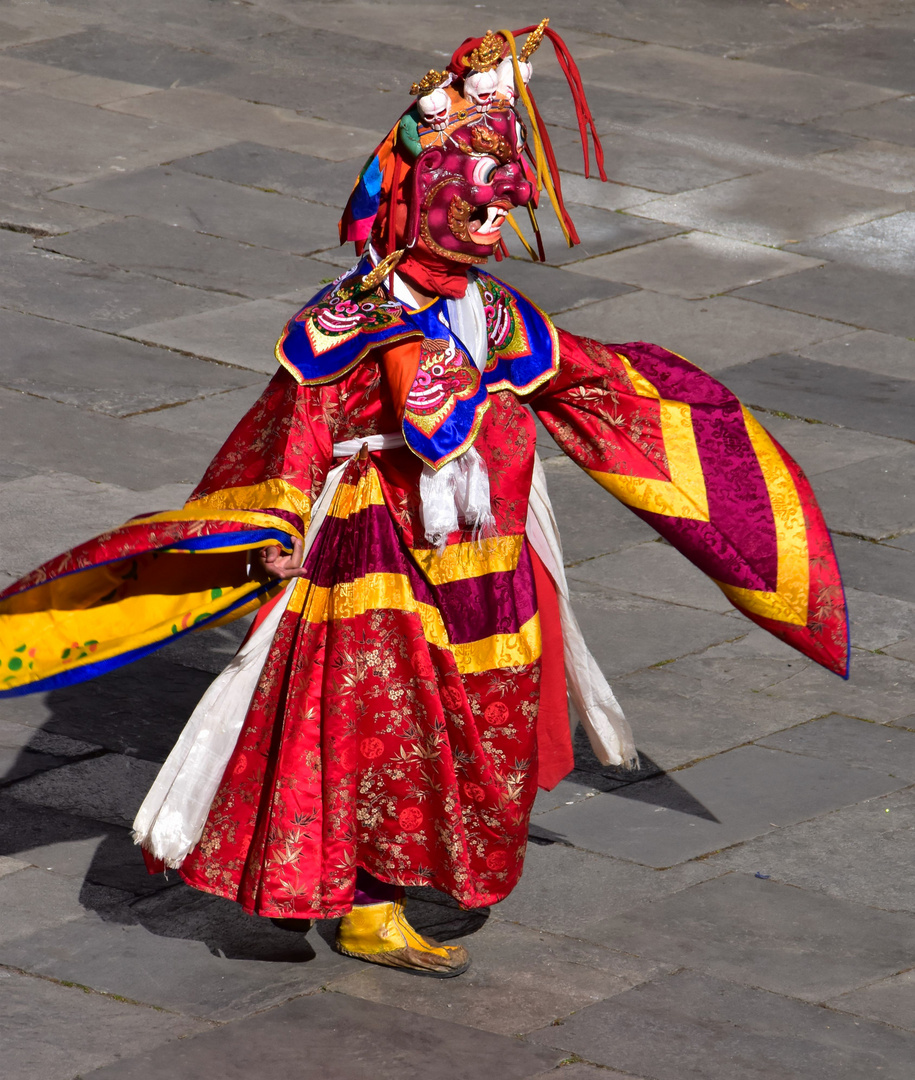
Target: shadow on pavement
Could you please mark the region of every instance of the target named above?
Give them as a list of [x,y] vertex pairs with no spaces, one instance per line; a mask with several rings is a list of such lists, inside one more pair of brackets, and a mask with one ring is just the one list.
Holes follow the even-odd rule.
[[[108,923],[142,926],[156,936],[202,942],[215,955],[230,959],[307,963],[317,955],[304,934],[292,932],[265,918],[246,914],[236,903],[189,888],[175,871],[150,876],[127,825],[156,773],[214,674],[172,662],[160,653],[96,680],[49,693],[44,697],[11,699],[3,703],[1,718],[18,725],[32,722],[33,734],[14,756],[0,781],[0,853],[81,881],[78,903]],[[489,908],[463,912],[452,899],[430,888],[410,889],[409,915],[416,928],[434,937],[451,939],[471,934],[487,921]],[[311,930],[332,945],[337,920],[322,920]],[[220,655],[207,667],[218,669],[227,659]],[[39,726],[33,722],[37,711],[44,717]]]

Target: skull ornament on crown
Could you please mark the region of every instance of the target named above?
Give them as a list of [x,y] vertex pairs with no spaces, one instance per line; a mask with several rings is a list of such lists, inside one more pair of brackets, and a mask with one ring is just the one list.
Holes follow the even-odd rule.
[[[578,114],[588,170],[586,124],[594,127],[573,62],[559,36],[547,29],[547,20],[517,33],[529,35],[519,52],[511,32],[503,30],[463,42],[445,71],[432,70],[410,88],[415,100],[363,169],[341,221],[341,241],[354,240],[360,254],[368,239],[385,264],[365,280],[373,286],[397,265],[398,273],[430,292],[424,278],[434,272],[438,294],[463,295],[468,266],[503,256],[502,228],[514,208],[530,206],[532,222],[540,188],[545,187],[570,245],[579,241],[562,203],[558,171],[550,144],[528,88],[532,73],[530,57],[547,34],[569,81]],[[531,145],[515,103],[525,105],[533,138]],[[449,274],[458,282],[453,293],[442,287],[443,276]],[[594,134],[595,153],[602,176],[600,143]]]

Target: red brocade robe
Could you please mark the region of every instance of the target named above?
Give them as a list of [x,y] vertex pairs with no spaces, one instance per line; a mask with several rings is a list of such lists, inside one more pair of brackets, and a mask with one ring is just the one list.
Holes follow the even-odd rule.
[[[469,908],[494,903],[509,894],[521,874],[531,807],[542,767],[553,784],[571,764],[561,667],[555,588],[525,536],[535,454],[534,411],[566,453],[708,573],[747,616],[841,674],[847,665],[844,600],[828,535],[812,493],[799,468],[720,383],[676,355],[644,343],[610,347],[557,331],[555,370],[528,393],[496,387],[478,417],[472,443],[487,467],[496,534],[483,539],[458,531],[440,553],[423,536],[418,495],[422,460],[407,446],[352,457],[291,593],[238,739],[198,842],[178,871],[194,887],[239,901],[246,910],[267,916],[334,917],[351,908],[356,868],[402,885],[433,885]],[[144,576],[186,578],[188,562],[198,567],[198,590],[190,600],[172,588],[173,605],[159,622],[174,634],[256,606],[279,591],[247,580],[245,550],[304,533],[311,508],[334,464],[333,444],[402,429],[405,395],[420,363],[418,341],[380,343],[331,381],[304,385],[283,368],[229,438],[183,511],[136,520],[47,564],[0,595],[0,616],[21,620],[1,641],[13,656],[36,656],[32,684],[4,683],[11,694],[87,677],[105,666],[83,650],[84,675],[39,664],[42,648],[27,641],[30,613],[53,601],[81,571],[103,576],[68,607],[85,611],[145,601]],[[151,628],[134,651],[124,630],[114,627],[109,648],[102,636],[93,643],[100,654],[141,655],[159,631]],[[538,766],[538,741],[547,751]]]

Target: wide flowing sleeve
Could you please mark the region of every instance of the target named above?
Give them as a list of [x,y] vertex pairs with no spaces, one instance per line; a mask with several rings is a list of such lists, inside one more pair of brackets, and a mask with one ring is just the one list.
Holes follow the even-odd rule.
[[799,466],[725,386],[687,360],[656,345],[640,342],[610,346],[559,331],[560,371],[529,402],[560,447],[596,481],[650,525],[716,583],[739,611],[808,657],[847,678],[849,649],[844,591],[829,534],[811,486]]
[[130,662],[191,631],[227,622],[255,609],[277,592],[282,583],[254,581],[247,575],[250,549],[275,544],[287,549],[307,531],[312,503],[321,490],[332,458],[332,438],[327,395],[321,388],[300,387],[288,373],[281,370],[228,438],[184,508],[139,516],[45,563],[0,593],[0,696],[13,696],[77,683]]

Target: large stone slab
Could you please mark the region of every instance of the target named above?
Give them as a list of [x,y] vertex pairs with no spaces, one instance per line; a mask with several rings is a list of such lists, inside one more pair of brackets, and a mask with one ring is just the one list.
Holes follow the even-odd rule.
[[266,387],[266,379],[261,379],[250,386],[217,394],[183,404],[133,416],[128,420],[128,425],[140,424],[168,430],[181,435],[189,433],[220,439],[227,437],[242,417],[261,395]]
[[803,353],[811,359],[840,366],[857,368],[876,375],[885,375],[896,378],[915,379],[915,341],[873,331],[859,331],[848,335],[836,338],[818,345],[805,347]]
[[[391,4],[391,19],[377,19],[374,24],[365,17],[376,10],[370,0],[343,0],[329,7],[301,13],[291,8],[288,18],[309,28],[318,27],[358,39],[357,45],[364,49],[379,42],[399,47],[403,45],[403,19],[415,14],[415,8],[404,2]],[[454,7],[448,4],[432,5],[411,28],[410,41],[414,48],[428,51],[437,49],[448,35],[454,33]],[[576,55],[608,55],[631,46],[632,42],[610,39],[592,32],[569,29],[562,36]],[[495,21],[510,22],[512,13],[518,18],[517,9],[507,0],[498,0],[486,10]],[[538,60],[538,78],[541,63],[548,74],[554,78],[560,73],[558,65],[544,48]],[[366,56],[361,50],[357,55]]]
[[285,29],[287,21],[280,16],[264,10],[254,12],[245,5],[220,5],[214,9],[183,5],[172,0],[163,0],[160,7],[138,11],[123,9],[121,5],[91,0],[104,15],[103,24],[127,36],[135,37],[141,35],[145,38],[164,41],[181,49],[196,49],[208,54],[212,53],[234,59],[251,50],[261,35],[270,36]]
[[391,1005],[370,1003],[338,993],[303,997],[259,1015],[158,1051],[153,1057],[144,1055],[90,1074],[93,1080],[146,1080],[151,1070],[164,1069],[172,1080],[190,1080],[215,1069],[228,1080],[238,1080],[253,1073],[294,1074],[307,1062],[309,1069],[326,1080],[489,1080],[494,1074],[505,1080],[527,1080],[567,1056],[551,1049],[529,1046],[513,1038],[474,1030],[461,1024],[420,1017]]
[[875,106],[861,108],[829,116],[824,123],[831,129],[871,139],[879,139],[915,147],[915,107],[912,96],[908,96],[884,102]]
[[611,554],[591,559],[569,569],[567,575],[570,582],[599,585],[616,592],[627,592],[684,606],[715,612],[724,612],[732,610],[730,603],[716,585],[696,569],[684,556],[668,545],[658,542],[648,542]]
[[912,434],[912,408],[915,403],[915,385],[914,381],[873,374],[857,368],[845,368],[795,355],[780,352],[754,360],[750,363],[718,370],[715,374],[746,403],[766,409],[903,439]]
[[[870,433],[795,419],[769,412],[759,411],[756,418],[798,462],[808,476],[812,477],[836,468],[877,457],[907,452],[907,443]],[[818,353],[817,358],[827,362],[826,357],[818,355],[820,350],[827,351],[831,342],[824,342],[822,346],[813,346],[803,351]]]
[[[537,826],[532,834],[525,857],[523,877],[509,896],[491,909],[491,920],[505,920],[541,931],[580,939],[584,929],[609,912],[623,910],[674,894],[720,872],[703,861],[690,862],[664,871],[574,848],[564,843],[551,841],[543,835],[545,831]],[[607,941],[612,948],[621,947],[618,942]]]
[[66,77],[41,85],[41,92],[56,98],[94,106],[102,105],[134,96],[140,96],[152,92],[155,88],[148,85],[128,82],[91,75],[75,75],[69,72]]
[[[212,131],[191,129],[104,111],[78,102],[64,101],[36,91],[25,89],[4,94],[0,126],[0,138],[3,142],[5,166],[52,179],[60,183],[75,183],[102,176],[112,176],[130,169],[143,168],[176,157],[215,148],[233,140],[232,136]],[[42,131],[43,138],[35,139],[35,131]]]
[[0,385],[38,397],[118,417],[195,399],[214,393],[235,389],[253,380],[249,374],[161,349],[150,348],[106,334],[7,310],[0,310],[0,336],[5,343],[0,359]]
[[690,152],[700,149],[749,168],[743,171],[755,171],[800,161],[809,156],[854,145],[854,140],[849,136],[826,130],[809,122],[802,125],[718,109],[695,108],[649,122],[640,132],[645,138],[665,143],[672,149],[682,148]]
[[903,600],[860,591],[846,586],[845,590],[851,629],[851,638],[856,648],[868,650],[887,650],[893,655],[906,659],[913,658],[895,651],[897,646],[904,648],[915,635],[915,604]]
[[561,1071],[555,1070],[538,1074],[530,1080],[648,1080],[644,1077],[634,1077],[630,1074],[625,1074],[580,1062],[574,1062],[566,1066],[561,1066]]
[[282,194],[343,209],[355,181],[354,164],[350,161],[339,162],[255,142],[239,141],[225,147],[172,161],[169,166],[203,176]]
[[492,268],[498,277],[518,289],[549,314],[553,314],[624,294],[633,291],[631,287],[617,281],[585,273],[592,261],[583,262],[579,271],[573,275],[567,271],[577,264],[561,269],[517,257],[503,262]]
[[915,793],[910,789],[872,799],[772,832],[707,859],[711,871],[737,870],[748,873],[763,873],[780,882],[886,911],[915,912],[911,883],[911,839],[915,823]]
[[0,227],[0,255],[13,254],[20,254],[32,249],[34,242],[33,237],[23,232],[15,232],[6,227]]
[[140,218],[131,218],[39,242],[38,247],[94,263],[116,266],[173,282],[253,298],[270,296],[299,287],[310,287],[316,292],[320,280],[328,274],[327,265],[312,260]]
[[809,755],[860,767],[874,769],[883,774],[915,781],[915,734],[835,714],[759,739],[759,745],[803,755]]
[[[915,529],[915,447],[909,446],[906,450],[886,457],[879,457],[822,473],[817,478],[817,494],[827,520],[835,530],[873,539],[880,539]],[[915,384],[908,382],[910,389],[907,396],[915,407]],[[886,427],[899,432],[902,424],[894,425],[891,418]]]
[[[625,185],[645,191],[641,203],[652,198],[652,193],[674,193],[700,188],[739,176],[748,171],[746,166],[734,163],[728,156],[711,153],[703,146],[679,147],[674,151],[662,141],[642,136],[642,128],[631,129],[611,123],[602,140],[605,148],[605,170],[609,180],[616,185]],[[584,176],[584,163],[578,131],[556,128],[551,135],[558,162],[564,170]],[[590,186],[598,187],[596,168],[592,159]],[[640,200],[627,201],[627,205],[640,205]],[[573,220],[578,221],[573,211]]]
[[[265,919],[245,915],[239,906],[220,899],[193,910],[182,910],[172,895],[182,890],[168,889],[158,897],[137,902],[121,917],[127,921],[108,921],[93,914],[69,925],[38,932],[0,947],[0,961],[23,970],[167,1010],[215,1020],[229,1021],[276,1006],[292,997],[313,992],[344,969],[350,961],[330,951],[317,935],[288,933]],[[145,916],[141,905],[167,902],[172,918]]]
[[[354,129],[375,131],[375,144],[397,122],[400,112],[410,99],[409,87],[431,63],[431,56],[408,48],[403,37],[396,48],[389,48],[374,39],[371,44],[350,33],[327,33],[311,25],[306,27],[291,25],[288,16],[281,32],[268,36],[258,31],[255,41],[237,55],[238,64],[229,74],[207,81],[206,88],[236,99],[273,107],[336,124],[345,130],[334,134],[329,142],[339,150],[341,136]],[[337,95],[332,88],[339,73],[340,58],[345,56],[351,73],[347,93]]]
[[775,168],[754,175],[726,181],[701,189],[647,202],[630,211],[657,220],[771,246],[807,239],[864,222],[905,208],[905,197],[789,168]]
[[608,255],[600,256],[568,268],[573,272],[603,277],[686,299],[702,299],[767,279],[789,275],[812,267],[816,263],[803,257],[727,238],[699,232],[691,232]]
[[[58,202],[47,196],[47,189],[55,185],[56,181],[3,168],[0,172],[0,220],[5,230],[16,229],[21,232],[9,232],[9,238],[17,237],[29,242],[18,246],[20,250],[31,248],[31,236],[53,235],[111,220],[113,216],[99,211]],[[10,239],[6,238],[3,250],[12,250]]]
[[[5,92],[10,89],[17,89],[29,86],[45,86],[54,81],[73,78],[72,72],[55,68],[44,64],[23,59],[14,55],[11,51],[4,50],[0,58],[0,91]],[[12,32],[12,25],[4,19],[5,31]],[[13,44],[12,40],[6,44]]]
[[125,331],[126,335],[140,341],[186,352],[250,370],[272,375],[278,369],[273,349],[286,323],[296,312],[301,305],[297,302],[262,299],[222,308],[211,312],[134,325]]
[[16,943],[37,933],[60,930],[68,937],[67,924],[86,919],[86,907],[110,913],[130,898],[128,894],[114,889],[91,886],[87,889],[76,879],[50,872],[35,866],[30,866],[17,872],[0,877],[0,899],[4,913],[0,934],[0,964],[11,964],[8,955],[18,950]]
[[848,332],[849,328],[835,323],[729,297],[715,297],[701,301],[692,301],[650,292],[638,292],[564,313],[556,319],[557,324],[573,333],[611,342],[642,340],[654,342],[685,356],[704,370],[714,372],[767,354],[795,349]]
[[64,473],[54,473],[50,475],[34,475],[0,484],[0,495],[17,512],[4,515],[0,523],[0,565],[18,578],[56,555],[99,534],[103,529],[115,527],[138,515],[172,508],[179,509],[193,489],[188,485],[170,485],[142,493]]
[[652,665],[664,663],[735,636],[734,623],[716,613],[668,604],[626,593],[616,592],[581,581],[569,581],[572,602],[586,640],[601,668],[608,677],[615,677]]
[[853,1080],[876,1075],[892,1080],[908,1080],[915,1037],[877,1023],[865,1022],[780,995],[685,971],[649,983],[581,1011],[558,1028],[545,1028],[529,1037],[532,1042],[561,1047],[594,1062],[661,1080],[682,1080],[686,1076],[710,1080],[766,1080],[802,1076],[807,1080]]
[[585,83],[628,91],[635,85],[644,95],[732,110],[756,116],[801,123],[819,116],[876,103],[898,95],[892,89],[831,78],[791,73],[761,64],[744,61],[736,68],[732,60],[659,45],[647,45],[640,49],[629,50],[614,57],[610,64],[597,59],[583,61],[580,67]]
[[6,785],[15,780],[54,768],[63,763],[65,759],[58,758],[54,756],[26,749],[14,749],[0,744],[0,786]]
[[[786,661],[772,662],[772,673],[766,685],[760,687],[759,699],[781,706],[786,717],[806,713],[805,719],[825,715],[832,711],[880,723],[889,723],[910,712],[910,673],[907,665],[890,657],[854,651],[849,681],[791,651]],[[687,657],[678,662],[677,669],[684,674],[690,674],[702,681],[716,665],[731,666],[733,675],[737,675],[743,662],[741,642],[713,647],[705,653]],[[732,621],[745,628],[744,619],[735,614]],[[790,726],[790,721],[778,726]],[[730,655],[734,660],[723,659]]]
[[[80,740],[90,740],[126,757],[122,765],[125,774],[139,758],[136,768],[144,774],[149,763],[164,760],[197,703],[212,680],[210,673],[169,662],[159,655],[152,655],[86,683],[29,696],[5,699],[0,704],[0,718]],[[79,793],[58,780],[62,798],[80,799]]]
[[27,868],[30,864],[26,861],[14,859],[8,856],[4,856],[0,855],[0,878]]
[[525,1033],[560,1019],[581,1008],[620,993],[658,974],[663,966],[568,938],[491,920],[464,942],[472,956],[470,971],[454,982],[430,979],[405,980],[401,972],[367,965],[330,983],[326,988],[379,1004],[396,1000],[400,1009],[441,1019],[457,1019],[472,1028],[508,1035]]
[[885,272],[835,264],[831,264],[791,277],[790,286],[786,280],[775,280],[748,287],[735,294],[762,303],[853,324],[859,328],[877,330],[903,337],[915,337],[915,315],[911,303],[911,283],[908,278]]
[[145,794],[158,772],[157,763],[114,754],[107,754],[99,758],[64,765],[54,770],[19,781],[10,789],[16,799],[125,827],[130,827]]
[[[915,663],[915,637],[913,637],[886,647],[886,652],[893,656],[910,662]],[[894,721],[895,725],[911,729],[915,720],[915,714],[912,714],[907,717]]]
[[829,1007],[909,1030],[915,1030],[915,970],[909,970],[836,998],[828,1003]]
[[269,193],[165,167],[74,186],[55,193],[55,199],[121,214],[131,214],[246,243],[301,255],[336,246],[338,242],[336,231],[338,213],[335,208],[313,204],[306,206],[276,193]]
[[109,266],[101,266],[35,250],[27,253],[13,254],[0,258],[0,284],[7,307],[92,329],[115,331],[142,321],[201,312],[228,306],[231,297],[128,272]]
[[[561,181],[564,198],[572,203],[597,207],[607,210],[620,210],[643,202],[652,197],[652,193],[643,189],[612,181],[602,182],[593,174],[588,178],[570,171],[563,171]],[[566,167],[563,162],[562,169]]]
[[[547,263],[556,267],[578,262],[593,256],[630,247],[676,233],[678,229],[656,222],[648,222],[642,218],[612,212],[589,206],[570,204],[568,208],[581,240],[580,244],[570,248],[563,236],[558,221],[550,207],[542,205],[538,217]],[[503,234],[506,246],[511,254],[520,258],[529,258],[515,233],[506,228]],[[530,243],[534,235],[526,217],[516,213],[516,220]]]
[[860,590],[915,603],[915,583],[912,579],[912,555],[896,539],[889,544],[876,544],[850,537],[835,536],[833,540],[845,582],[852,587]]
[[557,520],[562,523],[561,536],[564,560],[567,568],[594,557],[623,549],[656,537],[654,530],[601,488],[568,457],[561,455],[543,462],[550,497]]
[[[729,644],[717,645],[704,652],[613,680],[614,689],[635,731],[640,752],[663,768],[672,769],[824,713],[824,709],[817,699],[768,696],[768,688],[806,664],[794,651],[761,630],[757,635],[741,617],[721,616],[723,622],[731,623]],[[689,640],[690,626],[686,624],[683,631]]]
[[111,31],[100,25],[77,33],[17,47],[12,52],[13,56],[79,73],[148,84],[153,87],[168,87],[175,83],[192,84],[223,73],[229,68],[229,62],[223,58],[194,49],[180,49],[160,41],[152,42],[147,38],[133,37]]
[[109,911],[113,895],[126,901],[174,886],[175,878],[149,874],[129,830],[87,818],[16,799],[6,792],[0,803],[3,816],[0,825],[0,850],[8,857],[70,879],[76,879],[73,895],[78,895],[83,909]]
[[376,147],[380,132],[352,124],[307,117],[294,110],[242,100],[231,95],[208,90],[178,87],[155,92],[141,97],[130,97],[106,106],[107,110],[145,118],[179,128],[185,127],[195,131],[214,132],[232,140],[241,138],[334,160],[361,159]]
[[[409,87],[430,66],[430,54],[417,50],[415,34],[402,35],[393,47],[353,33],[351,20],[338,31],[324,29],[308,19],[309,13],[283,5],[281,25],[272,34],[265,34],[259,25],[250,28],[243,48],[233,50],[239,62],[234,72],[211,81],[208,85],[234,97],[282,106],[349,126],[377,129],[376,143],[393,125],[410,99]],[[417,21],[411,8],[395,14],[386,10],[382,18],[372,18],[372,10],[357,14],[356,19],[370,18],[376,26],[401,15],[401,27]],[[344,57],[349,70],[348,93],[337,95],[333,89]]]
[[[590,80],[587,89],[588,103],[601,133],[627,129],[637,130],[652,123],[679,116],[690,111],[689,106],[669,99],[652,98],[640,92],[641,87],[632,87],[622,90],[608,89]],[[578,133],[578,121],[574,103],[565,78],[557,71],[558,78],[542,74],[538,56],[536,97],[538,108],[550,127],[556,125],[571,129]],[[595,70],[614,63],[613,57],[624,49],[597,53],[587,58]],[[580,63],[586,58],[567,43]],[[630,48],[640,48],[634,43],[630,43]]]
[[184,1038],[210,1028],[206,1022],[146,1008],[94,994],[88,994],[80,987],[67,987],[16,972],[3,972],[4,1015],[0,1023],[0,1036],[4,1049],[4,1069],[18,1080],[71,1080],[75,1072],[81,1075],[118,1061],[127,1055],[154,1051],[171,1040]]
[[696,885],[671,897],[608,916],[583,932],[585,939],[610,943],[626,952],[676,967],[687,967],[738,983],[752,985],[811,1002],[820,1002],[895,972],[915,959],[915,922],[906,916],[866,909],[859,905],[763,880],[748,874],[731,874]]
[[[915,164],[915,149],[877,140],[868,140],[866,144],[833,153],[819,155],[807,164],[814,171],[851,183],[863,185],[895,193],[911,193],[915,188],[912,172]],[[831,257],[849,261],[858,261],[863,265],[872,265],[879,269],[891,269],[905,265],[900,252],[893,250],[892,234],[888,234],[883,261],[878,258],[879,242],[870,246],[870,250],[858,251],[858,259],[843,252],[842,237],[838,241]],[[899,220],[894,223],[897,234],[911,233],[911,225]],[[891,215],[891,221],[899,216]]]
[[[47,6],[38,7],[31,5],[7,4],[4,10],[3,28],[4,36],[4,47],[15,44],[23,44],[44,39],[57,34],[65,34],[85,28],[86,20],[75,13],[66,12]],[[9,69],[5,63],[3,69],[4,75],[21,67],[44,67],[44,65],[16,59],[10,56],[8,61]],[[66,77],[71,73],[64,71],[56,71],[52,68],[45,68],[59,77]]]
[[875,772],[746,745],[667,775],[600,794],[586,803],[561,808],[537,818],[537,825],[579,847],[658,867],[667,867],[859,800],[898,790],[904,782]]
[[113,418],[80,410],[13,391],[0,390],[0,420],[3,430],[6,456],[13,462],[25,467],[30,472],[55,472],[64,461],[68,468],[90,480],[105,482],[136,490],[146,490],[168,484],[196,484],[219,445],[218,441],[190,435],[177,442],[172,434],[147,428],[133,429],[128,441],[123,423]]
[[102,748],[97,745],[55,734],[35,731],[31,727],[6,720],[0,720],[0,785],[7,785],[14,780],[63,764],[70,760],[93,754]]
[[855,81],[894,88],[909,94],[915,93],[915,56],[909,36],[891,25],[877,27],[860,25],[843,27],[842,34],[824,35],[801,44],[763,48],[752,52],[753,59],[777,67],[831,77],[838,71],[854,72]]

